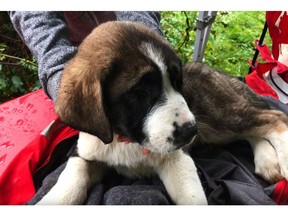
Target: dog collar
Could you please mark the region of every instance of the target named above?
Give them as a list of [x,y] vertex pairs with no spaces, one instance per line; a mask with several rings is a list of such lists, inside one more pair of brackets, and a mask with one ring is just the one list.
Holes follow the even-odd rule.
[[[118,135],[117,138],[117,142],[123,142],[124,144],[128,144],[132,143],[130,139],[127,137],[122,135]],[[142,148],[141,150],[144,155],[147,155],[151,153],[151,151],[147,149],[142,147]]]

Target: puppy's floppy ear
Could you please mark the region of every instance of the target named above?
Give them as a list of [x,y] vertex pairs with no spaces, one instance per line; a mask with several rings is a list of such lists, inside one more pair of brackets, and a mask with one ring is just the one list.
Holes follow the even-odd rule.
[[61,120],[73,128],[96,136],[105,143],[111,143],[113,139],[113,135],[111,127],[105,111],[105,106],[103,100],[102,88],[101,84],[100,75],[96,68],[94,68],[80,61],[73,59],[68,64],[63,72],[57,98],[55,105],[55,109]]

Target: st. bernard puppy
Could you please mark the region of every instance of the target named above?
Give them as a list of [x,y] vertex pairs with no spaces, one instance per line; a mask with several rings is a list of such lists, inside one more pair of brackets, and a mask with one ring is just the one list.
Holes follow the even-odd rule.
[[251,142],[255,155],[256,172],[263,176],[266,180],[275,181],[284,177],[288,179],[288,146],[284,144],[288,139],[287,118],[283,113],[270,109],[250,90],[244,84],[200,64],[189,64],[184,67],[184,80],[182,76],[182,65],[174,50],[167,41],[143,25],[132,22],[113,21],[100,25],[83,41],[75,57],[68,63],[63,73],[55,107],[58,114],[65,123],[80,131],[77,147],[55,185],[41,200],[38,204],[81,204],[85,201],[89,188],[102,180],[107,168],[113,167],[121,174],[131,177],[158,175],[163,182],[168,193],[175,204],[208,204],[194,163],[190,156],[184,152],[183,147],[191,143],[198,134],[207,143],[226,143],[232,140],[246,138]]

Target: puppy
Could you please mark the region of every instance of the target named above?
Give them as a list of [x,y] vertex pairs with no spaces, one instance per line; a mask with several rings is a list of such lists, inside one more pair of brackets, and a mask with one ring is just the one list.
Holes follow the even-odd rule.
[[287,116],[280,111],[272,110],[248,87],[237,79],[199,63],[191,63],[184,66],[182,78],[181,64],[172,47],[162,38],[142,25],[129,22],[112,22],[100,25],[83,41],[76,56],[72,59],[64,70],[57,100],[55,106],[57,112],[63,121],[80,131],[76,152],[68,161],[67,165],[56,184],[38,204],[82,204],[86,198],[87,192],[92,185],[101,181],[108,167],[113,167],[120,173],[129,177],[141,177],[157,174],[163,182],[170,197],[177,204],[208,204],[193,161],[183,150],[196,136],[206,143],[217,144],[225,144],[240,139],[247,139],[251,144],[255,157],[255,171],[269,182],[275,182],[283,178],[288,179],[288,148],[286,143],[288,139]]
[[121,174],[131,177],[140,177],[154,175],[158,175],[163,182],[168,193],[173,201],[177,204],[208,204],[193,160],[180,148],[190,143],[197,133],[195,118],[180,92],[182,85],[182,65],[174,50],[166,40],[145,26],[132,22],[123,22],[115,21],[100,25],[86,38],[80,46],[76,55],[66,66],[62,76],[55,108],[56,112],[63,122],[80,131],[76,152],[69,159],[55,186],[42,198],[38,204],[82,204],[86,199],[89,188],[96,183],[101,181],[108,167],[113,167]]

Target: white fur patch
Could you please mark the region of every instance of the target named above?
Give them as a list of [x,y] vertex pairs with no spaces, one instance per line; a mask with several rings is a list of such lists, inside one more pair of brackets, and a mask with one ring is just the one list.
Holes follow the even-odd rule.
[[154,48],[152,44],[148,43],[142,43],[140,47],[140,49],[143,53],[145,55],[149,58],[158,66],[162,73],[164,73],[167,69],[166,65],[164,64],[162,55],[158,51],[158,50]]
[[288,137],[288,131],[284,131],[282,132],[273,132],[266,135],[267,140],[269,140],[271,144],[275,149],[278,157],[281,174],[284,178],[288,180],[288,147],[287,143]]
[[56,184],[52,188],[49,193],[44,196],[41,201],[36,204],[41,205],[51,205],[56,204],[60,205],[71,204],[82,204],[85,199],[87,195],[87,191],[90,185],[90,180],[88,170],[88,163],[80,157],[73,157],[69,159],[65,168],[61,174]]
[[195,124],[195,119],[193,115],[190,111],[183,97],[178,93],[175,92],[170,94],[166,94],[167,100],[164,104],[160,104],[162,106],[154,107],[148,115],[145,122],[144,129],[148,137],[147,142],[143,145],[150,150],[156,152],[164,153],[175,150],[176,146],[170,141],[173,140],[173,133],[175,129],[174,123],[176,123],[180,126],[188,122]]
[[252,148],[254,154],[255,172],[257,174],[261,176],[267,181],[273,183],[277,182],[278,181],[284,177],[281,176],[278,157],[276,152],[272,145],[265,139],[261,138],[253,137],[249,137],[251,138],[247,138]]
[[[114,135],[114,139],[113,139],[112,143],[106,145],[98,138],[89,134],[80,131],[77,147],[78,147],[78,152],[79,156],[87,160],[91,161],[95,160],[104,162],[112,166],[119,166],[136,167],[144,161],[147,157],[146,155],[142,154],[141,147],[138,143],[132,143],[126,144],[117,142],[117,135]],[[146,165],[152,165],[151,163]],[[148,156],[151,157],[151,155]]]
[[169,194],[172,199],[176,204],[185,205],[200,205],[207,204],[207,200],[199,178],[197,173],[197,169],[191,157],[183,153],[181,149],[173,152],[167,156],[166,161],[158,169],[158,173],[165,186],[165,187]]

